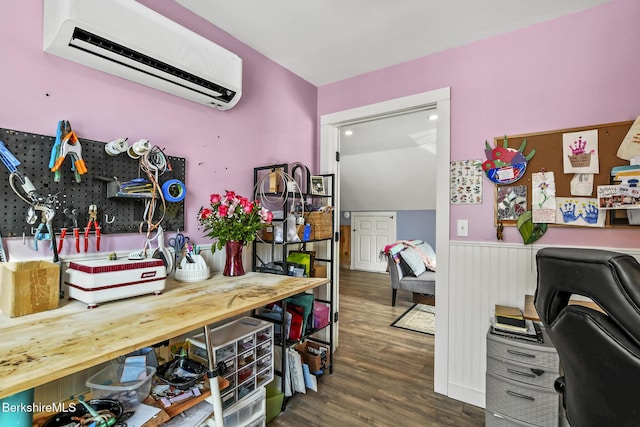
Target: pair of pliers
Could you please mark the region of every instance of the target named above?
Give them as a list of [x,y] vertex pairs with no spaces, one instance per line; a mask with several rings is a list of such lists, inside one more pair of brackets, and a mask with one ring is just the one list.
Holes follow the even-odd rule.
[[[37,252],[38,248],[38,240],[50,240],[50,249],[53,250],[53,229],[52,225],[53,213],[52,209],[39,207],[38,209],[41,210],[41,222],[38,226],[34,235],[34,248]],[[43,229],[46,229],[48,231],[48,235],[43,233]]]
[[70,210],[69,208],[64,208],[63,213],[65,216],[58,246],[58,253],[61,253],[63,246],[64,240],[68,229],[67,224],[67,220],[72,221],[74,225],[74,235],[76,238],[76,252],[80,253],[79,252],[79,230],[77,226],[77,209]]
[[96,233],[96,250],[99,251],[100,247],[101,229],[97,221],[97,205],[89,205],[89,220],[85,229],[84,236],[84,251],[87,252],[88,250],[88,238],[90,231],[92,223]]

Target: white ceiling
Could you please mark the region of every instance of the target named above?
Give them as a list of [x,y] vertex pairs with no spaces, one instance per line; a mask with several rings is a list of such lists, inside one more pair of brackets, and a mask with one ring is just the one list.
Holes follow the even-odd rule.
[[612,0],[312,0],[174,0],[315,86],[320,86],[455,47],[592,7]]
[[[420,147],[427,151],[423,154],[435,156],[436,142],[436,121],[434,116],[430,121],[429,117],[433,115],[434,110],[421,110],[359,123],[341,127],[340,148],[341,156],[359,155],[365,153],[371,153],[389,150]],[[345,133],[348,130],[350,134]]]

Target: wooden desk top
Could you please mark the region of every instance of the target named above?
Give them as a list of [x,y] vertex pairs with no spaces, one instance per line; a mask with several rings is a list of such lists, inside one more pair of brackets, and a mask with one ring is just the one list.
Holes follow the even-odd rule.
[[0,313],[0,398],[38,386],[113,359],[144,347],[149,346],[213,323],[218,322],[268,304],[328,283],[327,278],[300,278],[271,274],[250,272],[240,277],[226,277],[218,273],[206,281],[193,283],[182,283],[169,279],[162,295],[150,295],[103,303],[99,307],[89,310],[86,304],[76,301],[65,301],[58,309],[11,319]]
[[[534,304],[534,295],[525,295],[524,314],[525,319],[540,321],[540,319]],[[583,301],[574,299],[570,299],[569,304],[582,305],[599,311],[604,312],[597,304],[591,301]]]

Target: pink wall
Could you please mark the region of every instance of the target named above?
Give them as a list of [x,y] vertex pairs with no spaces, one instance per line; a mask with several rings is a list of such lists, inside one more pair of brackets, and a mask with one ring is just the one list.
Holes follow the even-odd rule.
[[[321,87],[318,91],[318,115],[325,114],[444,87],[451,86],[451,160],[484,159],[484,141],[500,135],[528,133],[636,119],[640,112],[640,80],[637,73],[640,68],[640,26],[636,24],[640,13],[640,2],[633,0],[615,0],[598,7],[534,26]],[[494,185],[486,178],[483,185],[484,201],[482,205],[451,205],[451,240],[495,241],[493,197]],[[537,243],[596,246],[637,247],[640,231],[575,228],[552,228]],[[469,238],[455,237],[456,219],[469,218]],[[505,232],[505,242],[523,242],[516,229],[509,227]]]
[[[227,189],[249,196],[253,193],[253,167],[275,163],[288,163],[299,161],[311,166],[315,163],[317,91],[315,87],[170,0],[147,0],[142,2],[239,55],[244,61],[244,95],[234,109],[223,113],[42,52],[42,1],[4,1],[0,18],[0,91],[2,98],[0,109],[0,127],[54,136],[57,120],[67,119],[81,138],[108,141],[123,135],[134,141],[144,138],[166,149],[167,154],[187,158],[186,232],[194,239],[202,242],[195,218],[199,207],[207,203],[209,194]],[[136,234],[104,237],[103,251],[141,247],[143,240]],[[39,255],[19,240],[8,242],[10,256],[23,257],[47,255],[41,247]],[[7,172],[0,165],[0,179],[7,179]]]

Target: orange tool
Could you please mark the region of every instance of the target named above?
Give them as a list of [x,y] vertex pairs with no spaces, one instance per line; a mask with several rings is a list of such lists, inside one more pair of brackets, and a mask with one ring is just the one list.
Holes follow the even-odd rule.
[[53,167],[51,169],[52,173],[58,171],[68,154],[71,156],[75,167],[75,172],[79,175],[85,174],[89,171],[82,157],[82,150],[80,142],[75,132],[71,130],[70,126],[67,121],[65,130],[67,133],[63,136],[59,150],[59,155],[55,160]]

